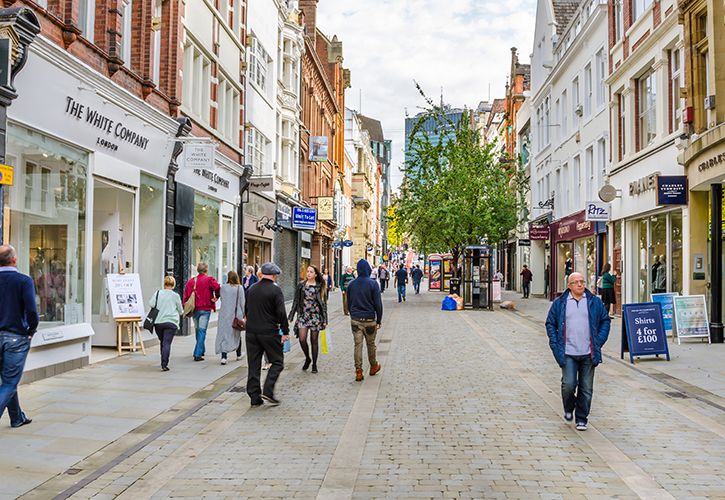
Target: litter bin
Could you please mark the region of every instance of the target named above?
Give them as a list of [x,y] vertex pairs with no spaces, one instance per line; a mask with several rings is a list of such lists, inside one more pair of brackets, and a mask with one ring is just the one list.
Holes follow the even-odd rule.
[[451,294],[455,294],[459,296],[461,296],[461,279],[459,278],[450,278],[449,281],[449,293]]

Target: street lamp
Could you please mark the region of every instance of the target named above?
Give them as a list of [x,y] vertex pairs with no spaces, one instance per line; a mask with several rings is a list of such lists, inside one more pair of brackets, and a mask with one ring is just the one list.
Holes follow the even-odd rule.
[[240,199],[238,216],[239,218],[239,232],[237,250],[239,266],[239,276],[243,276],[246,263],[244,257],[244,203],[249,201],[249,194],[250,180],[254,172],[254,169],[252,165],[247,164],[242,166],[243,169],[240,178]]

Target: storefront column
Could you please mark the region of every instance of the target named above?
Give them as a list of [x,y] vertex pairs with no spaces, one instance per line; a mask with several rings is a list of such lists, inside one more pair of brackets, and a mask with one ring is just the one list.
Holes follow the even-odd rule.
[[722,302],[722,274],[723,270],[722,261],[722,184],[718,183],[711,184],[711,222],[710,226],[711,236],[711,253],[710,257],[711,273],[711,306],[710,329],[711,341],[714,343],[723,343]]

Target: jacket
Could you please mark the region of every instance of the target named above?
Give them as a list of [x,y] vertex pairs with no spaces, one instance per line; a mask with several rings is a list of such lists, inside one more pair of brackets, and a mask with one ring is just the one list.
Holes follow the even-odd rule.
[[611,273],[607,272],[602,275],[602,284],[601,288],[603,289],[614,288],[616,281],[616,276],[612,275]]
[[422,270],[418,268],[414,268],[411,272],[411,276],[414,283],[420,283],[423,278],[424,274]]
[[[608,313],[601,299],[585,288],[588,310],[592,362],[595,366],[602,362],[601,349],[608,339],[611,321]],[[566,328],[566,305],[571,291],[567,290],[551,304],[546,322],[546,329],[549,340],[549,345],[556,361],[562,368],[565,364]]]
[[283,292],[274,282],[268,279],[262,279],[248,290],[245,303],[245,313],[247,318],[246,327],[246,333],[278,335],[280,328],[285,336],[289,334],[289,328]]
[[199,274],[187,282],[184,290],[183,303],[187,301],[194,289],[196,281],[196,288],[195,311],[203,310],[216,311],[216,302],[211,299],[218,299],[220,296],[220,286],[214,277],[204,274]]
[[371,268],[369,264],[365,259],[361,259],[357,265],[358,277],[349,284],[347,290],[347,296],[348,306],[351,318],[356,319],[376,319],[377,324],[381,324],[383,312],[380,287],[377,282],[370,278]]
[[[298,318],[302,315],[304,308],[304,288],[307,281],[301,281],[297,286],[291,309],[288,318],[289,322],[292,322],[296,313]],[[315,297],[321,312],[323,327],[327,325],[328,321],[326,297],[323,297],[322,287],[315,285],[316,290]]]
[[39,322],[39,318],[36,303],[35,285],[30,277],[19,272],[14,267],[8,266],[0,268],[0,307],[0,331],[23,335],[31,336],[36,332]]
[[340,287],[343,292],[346,292],[348,284],[351,282],[355,279],[355,275],[346,273],[341,276],[340,281]]

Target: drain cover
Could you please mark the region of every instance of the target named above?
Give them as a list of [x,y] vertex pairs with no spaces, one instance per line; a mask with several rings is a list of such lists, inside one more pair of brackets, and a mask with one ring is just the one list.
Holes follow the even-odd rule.
[[70,475],[76,475],[82,471],[82,469],[76,468],[71,468],[67,470],[66,469],[65,474]]
[[668,397],[681,399],[685,399],[689,398],[689,396],[681,392],[675,391],[668,391],[664,394],[668,396]]

